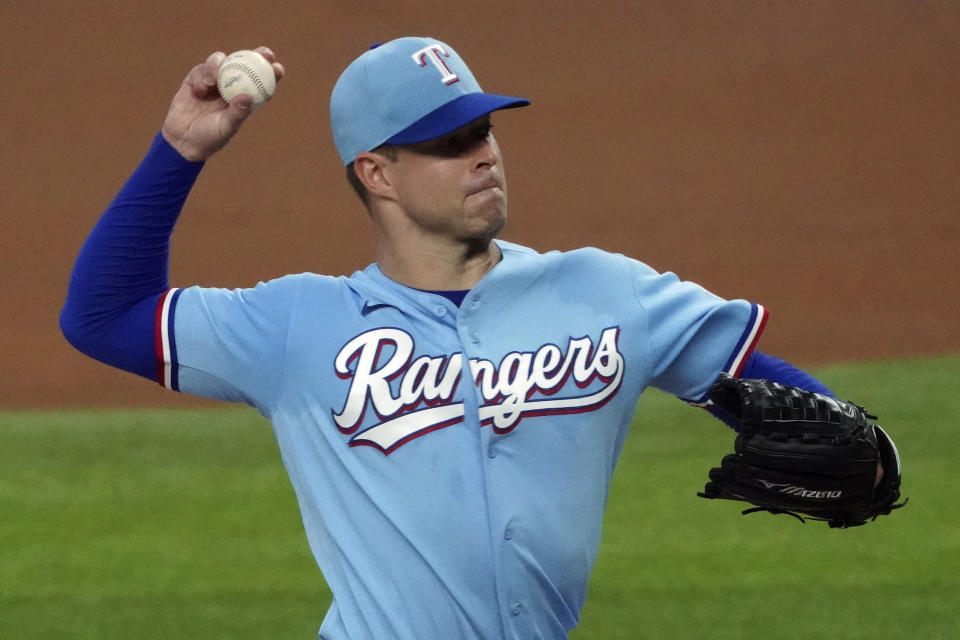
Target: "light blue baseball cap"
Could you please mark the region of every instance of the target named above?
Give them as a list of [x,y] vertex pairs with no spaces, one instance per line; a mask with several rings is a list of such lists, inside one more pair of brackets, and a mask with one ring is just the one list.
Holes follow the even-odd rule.
[[449,45],[429,37],[403,37],[371,48],[351,63],[340,76],[332,92],[330,104],[331,125],[335,146],[345,166],[351,164],[359,153],[371,150],[383,144],[410,144],[442,136],[492,111],[529,105],[529,101],[523,98],[484,93],[464,61]]

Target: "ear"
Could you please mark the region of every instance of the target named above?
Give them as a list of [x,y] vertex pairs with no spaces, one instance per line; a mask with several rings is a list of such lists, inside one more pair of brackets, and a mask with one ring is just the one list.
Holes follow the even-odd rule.
[[381,154],[370,152],[362,152],[354,159],[354,171],[370,195],[382,198],[388,198],[392,197],[394,190],[387,165],[391,163],[390,159]]

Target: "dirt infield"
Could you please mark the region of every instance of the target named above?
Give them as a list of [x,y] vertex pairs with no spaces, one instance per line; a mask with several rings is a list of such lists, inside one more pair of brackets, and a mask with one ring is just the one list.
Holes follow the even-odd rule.
[[56,324],[72,262],[86,233],[146,150],[184,73],[214,49],[232,50],[269,43],[290,70],[274,101],[254,116],[229,149],[206,166],[173,240],[172,285],[244,286],[289,272],[349,273],[373,259],[365,215],[343,179],[327,126],[326,101],[339,70],[369,43],[407,34],[433,35],[457,47],[487,90],[530,97],[533,107],[499,114],[494,120],[510,178],[511,220],[503,237],[543,250],[592,245],[623,252],[697,282],[726,297],[745,297],[770,307],[773,316],[760,348],[806,366],[835,361],[960,352],[956,328],[960,185],[960,4],[949,0],[917,2],[754,2],[676,0],[599,2],[586,14],[581,3],[412,3],[399,11],[379,2],[265,2],[65,3],[45,0],[34,3],[5,3],[0,14],[8,50],[17,54],[4,73],[17,92],[2,103],[4,200],[0,246],[8,284],[1,293],[0,408],[97,405],[180,405],[197,403],[87,360],[63,342]]

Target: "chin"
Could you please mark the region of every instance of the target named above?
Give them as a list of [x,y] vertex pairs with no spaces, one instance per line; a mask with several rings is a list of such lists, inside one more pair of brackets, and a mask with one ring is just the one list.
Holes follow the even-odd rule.
[[485,214],[484,219],[486,231],[486,235],[491,239],[497,236],[506,224],[507,220],[507,215],[506,206],[493,210]]
[[506,224],[507,218],[505,209],[497,211],[486,211],[473,217],[466,234],[465,239],[472,245],[480,247],[484,247],[497,236]]

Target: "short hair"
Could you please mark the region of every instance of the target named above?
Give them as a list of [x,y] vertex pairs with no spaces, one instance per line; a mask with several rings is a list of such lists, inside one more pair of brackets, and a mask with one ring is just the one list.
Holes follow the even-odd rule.
[[[346,179],[365,206],[369,204],[369,192],[356,173],[353,161],[346,166]],[[399,155],[398,149],[396,145],[384,144],[370,151],[387,157],[390,161],[394,162],[398,159]]]

